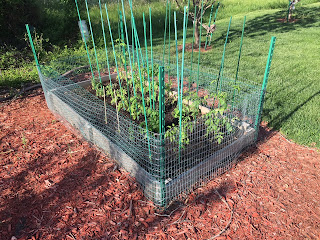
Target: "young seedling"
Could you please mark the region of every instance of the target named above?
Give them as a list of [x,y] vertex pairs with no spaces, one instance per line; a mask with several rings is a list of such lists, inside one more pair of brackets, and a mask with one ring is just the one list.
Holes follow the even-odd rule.
[[28,141],[25,137],[23,133],[20,135],[22,136],[21,139],[23,146],[23,148],[26,148],[27,147],[27,143]]

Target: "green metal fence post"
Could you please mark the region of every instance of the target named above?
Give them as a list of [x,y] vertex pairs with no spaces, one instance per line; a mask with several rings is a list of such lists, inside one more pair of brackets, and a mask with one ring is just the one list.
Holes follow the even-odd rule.
[[166,205],[165,176],[165,82],[164,75],[165,77],[164,71],[164,67],[160,65],[159,70],[159,129],[161,150],[160,157],[160,176],[161,196],[161,205],[162,207]]
[[261,118],[262,108],[263,110],[264,99],[266,91],[267,84],[270,70],[272,59],[274,49],[275,45],[276,37],[272,37],[271,40],[268,57],[264,75],[264,77],[261,92],[260,96],[260,100],[258,109],[254,128],[255,128],[256,132],[255,140],[257,140],[258,136],[258,132]]

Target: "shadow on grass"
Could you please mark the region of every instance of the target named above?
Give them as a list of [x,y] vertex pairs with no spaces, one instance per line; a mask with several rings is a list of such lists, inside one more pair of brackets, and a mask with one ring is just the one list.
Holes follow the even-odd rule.
[[[318,21],[319,17],[320,7],[312,7],[314,8],[306,7],[300,7],[296,12],[296,17],[295,15],[296,22],[292,23],[283,22],[282,20],[286,15],[286,11],[278,11],[274,13],[270,14],[263,15],[250,20],[246,22],[245,31],[244,37],[254,38],[258,36],[262,36],[270,33],[271,32],[276,36],[279,34],[288,32],[296,30],[302,28],[307,28],[314,27],[314,24]],[[228,42],[232,41],[241,37],[241,28],[235,30],[231,27],[228,39]],[[223,45],[225,38],[225,34],[214,40],[218,45]]]
[[[309,102],[319,95],[320,95],[320,91],[317,92],[313,94],[304,101],[299,104],[292,110],[288,113],[284,115],[285,114],[278,114],[278,116],[273,118],[273,120],[269,122],[269,125],[273,127],[274,129],[279,130],[284,122],[285,122],[292,117],[292,115],[296,113],[298,111]],[[271,109],[266,109],[267,111],[267,113],[273,110]]]

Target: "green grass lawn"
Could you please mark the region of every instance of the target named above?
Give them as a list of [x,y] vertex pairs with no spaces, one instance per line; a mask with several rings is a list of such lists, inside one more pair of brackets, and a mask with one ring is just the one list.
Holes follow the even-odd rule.
[[[270,0],[266,1],[256,0],[221,0],[221,6],[216,23],[217,29],[213,36],[213,49],[201,54],[201,65],[219,70],[225,37],[230,16],[233,17],[229,39],[227,46],[224,73],[235,76],[243,18],[245,14],[247,18],[239,75],[246,81],[262,83],[265,66],[271,37],[276,35],[277,39],[273,58],[262,119],[269,122],[269,126],[279,130],[290,139],[301,144],[320,147],[320,42],[320,0],[303,0],[296,6],[295,17],[299,20],[294,23],[284,23],[278,20],[286,17],[287,0]],[[142,33],[142,12],[145,12],[148,19],[148,7],[152,7],[154,46],[154,51],[162,52],[163,44],[163,31],[165,11],[165,2],[137,0],[139,4],[135,4],[135,16],[140,33]],[[26,80],[33,81],[37,79],[35,67],[27,63],[18,70],[3,71],[0,75],[0,86],[9,85],[15,86]],[[110,4],[109,8],[112,27],[116,32],[117,24],[116,4]],[[100,17],[97,7],[91,11],[93,22],[98,22]],[[192,42],[192,28],[190,21],[187,37],[187,42]],[[182,41],[181,22],[178,26],[180,30],[178,36],[180,45]],[[186,53],[186,61],[190,63],[191,53]],[[95,24],[96,31],[101,31],[101,25]],[[100,35],[96,36],[98,45],[102,46],[103,42],[98,40]],[[207,13],[203,22],[208,22],[209,17]],[[178,14],[178,18],[182,23],[182,15]],[[194,54],[194,62],[197,62],[197,54]],[[71,54],[66,49],[62,54]],[[173,28],[171,34],[173,41]],[[175,42],[171,41],[172,47]]]
[[[320,41],[320,3],[312,3],[313,1],[305,1],[296,8],[295,17],[299,20],[294,23],[284,23],[278,20],[286,16],[285,8],[277,9],[276,6],[285,6],[285,1],[279,5],[279,1],[266,1],[267,3],[259,5],[260,1],[248,1],[245,5],[245,1],[225,0],[223,4],[239,2],[239,6],[231,6],[224,9],[229,13],[238,13],[233,15],[231,29],[227,46],[224,72],[235,77],[243,18],[245,14],[247,18],[239,75],[248,81],[262,83],[271,36],[276,36],[277,40],[272,62],[262,119],[268,122],[270,127],[280,131],[290,139],[301,144],[320,147]],[[229,21],[229,17],[217,20],[217,30],[213,36],[213,49],[201,54],[201,66],[210,66],[210,68],[219,69],[227,29]],[[192,42],[192,29],[189,28],[187,42]],[[191,54],[187,53],[185,58],[190,60]],[[198,54],[194,54],[194,63],[196,63]],[[248,2],[256,2],[250,7]],[[245,12],[246,7],[253,12]],[[180,45],[183,34],[180,32]],[[161,51],[162,46],[157,46],[159,51]],[[227,16],[226,12],[220,15]]]
[[[272,63],[263,115],[263,120],[268,121],[270,126],[280,131],[289,138],[301,144],[310,145],[320,147],[320,41],[320,3],[314,3],[297,7],[296,16],[300,21],[288,24],[276,20],[285,17],[285,11],[276,9],[272,10],[261,10],[247,13],[247,20],[241,65],[240,76],[253,81],[262,81],[263,77],[264,68],[267,58],[268,47],[271,36],[276,36],[277,40]],[[233,17],[234,24],[236,29],[232,33],[229,45],[227,47],[226,64],[226,68],[231,71],[235,71],[237,58],[240,32],[243,13]],[[215,35],[215,49],[210,53],[205,53],[202,63],[207,64],[213,63],[217,67],[222,50],[223,40],[227,26],[227,19],[217,21],[217,26],[221,26]]]

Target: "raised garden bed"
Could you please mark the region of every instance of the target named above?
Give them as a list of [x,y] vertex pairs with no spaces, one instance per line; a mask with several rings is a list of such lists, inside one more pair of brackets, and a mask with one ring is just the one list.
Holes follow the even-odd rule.
[[[248,146],[255,142],[256,130],[254,126],[258,110],[260,88],[240,82],[238,83],[242,91],[237,91],[236,98],[231,109],[221,117],[229,119],[232,124],[230,131],[223,131],[224,135],[221,141],[217,141],[214,131],[210,132],[206,124],[207,118],[201,116],[189,122],[192,129],[187,130],[188,140],[179,151],[179,131],[174,132],[162,141],[161,134],[154,132],[148,132],[134,121],[117,111],[113,106],[105,105],[103,100],[98,98],[87,90],[91,85],[90,80],[80,81],[73,81],[84,74],[80,70],[70,76],[63,73],[59,74],[53,69],[56,64],[49,64],[41,67],[40,78],[50,110],[65,120],[81,133],[83,137],[108,154],[132,175],[143,188],[145,196],[160,206],[166,206],[203,182],[226,171],[234,164],[238,155]],[[221,89],[226,92],[233,92],[231,81],[225,78]],[[214,80],[217,76],[200,73],[209,80]],[[102,81],[109,81],[109,75],[102,76]],[[210,109],[210,106],[200,106],[201,109]],[[190,76],[191,72],[186,69],[186,76]],[[115,79],[117,74],[112,74],[111,78]],[[201,91],[211,91],[200,87]],[[175,70],[171,66],[171,71]]]

